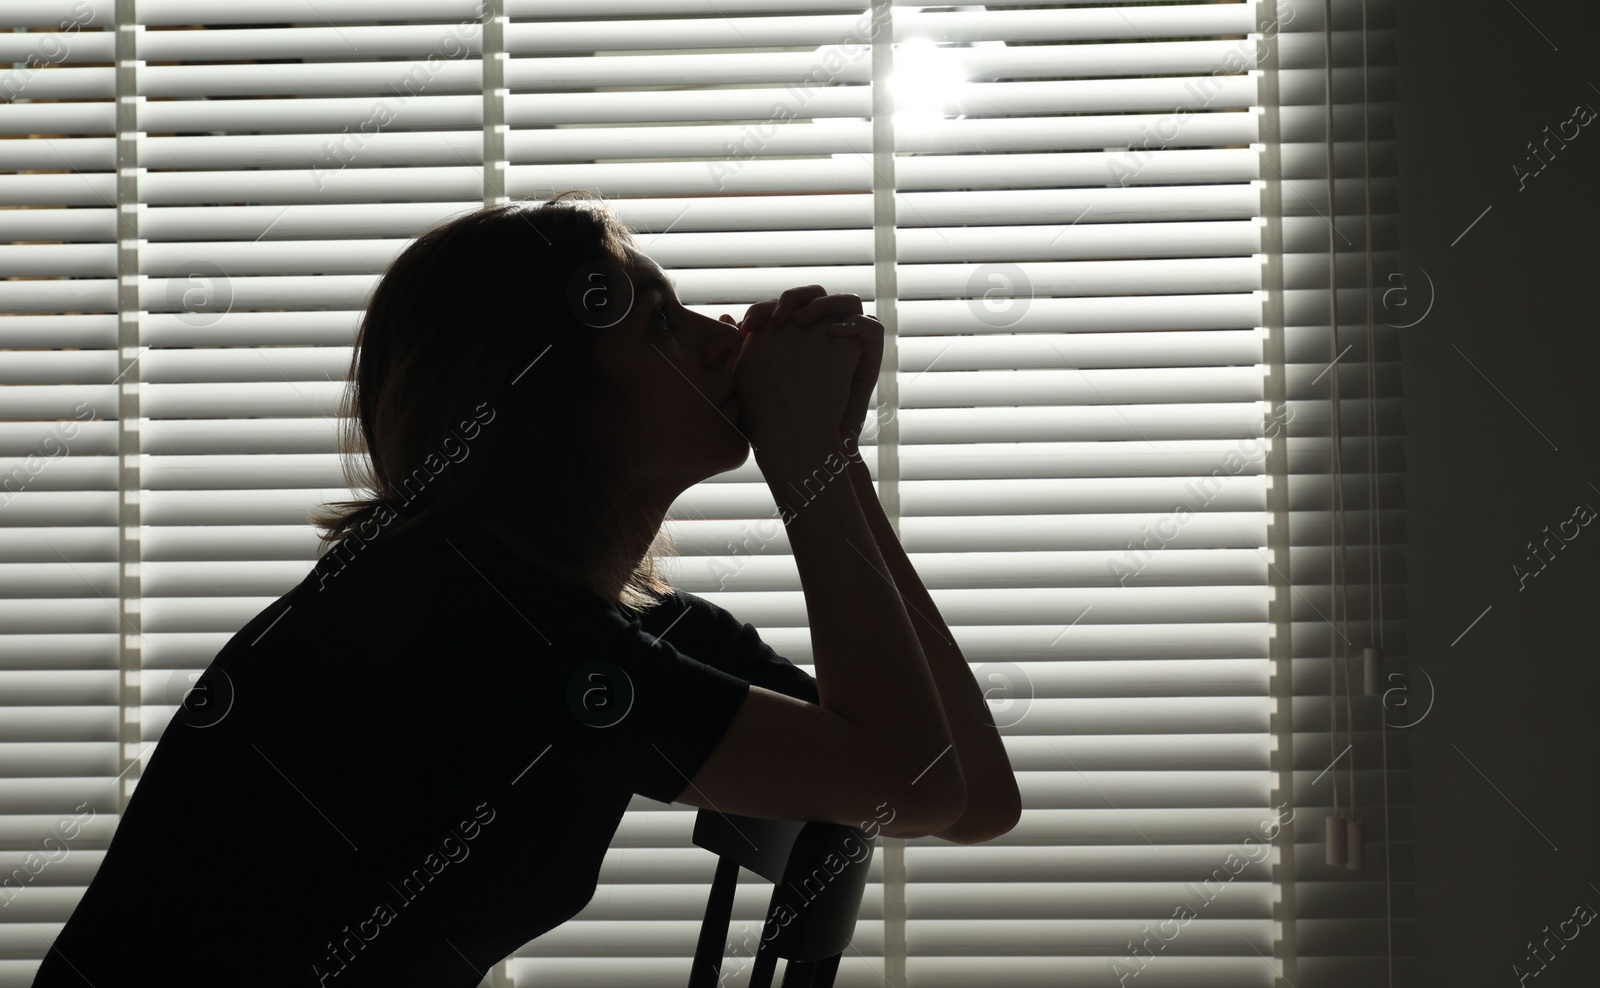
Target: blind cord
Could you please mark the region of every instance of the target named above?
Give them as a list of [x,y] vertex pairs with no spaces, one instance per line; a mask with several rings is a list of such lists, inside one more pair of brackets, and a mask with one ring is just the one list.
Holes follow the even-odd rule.
[[1364,219],[1366,224],[1367,394],[1369,521],[1369,591],[1368,642],[1377,649],[1380,676],[1379,689],[1380,778],[1382,795],[1387,984],[1394,988],[1394,964],[1391,849],[1388,786],[1387,722],[1382,699],[1382,650],[1381,529],[1377,413],[1376,348],[1373,303],[1373,254],[1370,146],[1369,29],[1367,0],[1361,0]]
[[1329,619],[1329,749],[1331,761],[1333,818],[1339,817],[1338,783],[1340,754],[1337,748],[1338,731],[1338,647],[1334,636],[1339,633],[1336,622],[1339,578],[1337,553],[1339,496],[1337,471],[1339,419],[1338,415],[1337,334],[1338,319],[1336,229],[1337,212],[1336,208],[1333,103],[1333,56],[1331,26],[1332,15],[1331,0],[1324,0],[1325,96],[1325,163],[1329,213],[1328,217],[1329,295],[1330,451],[1330,508],[1332,524],[1330,530],[1330,609],[1334,611],[1334,619]]

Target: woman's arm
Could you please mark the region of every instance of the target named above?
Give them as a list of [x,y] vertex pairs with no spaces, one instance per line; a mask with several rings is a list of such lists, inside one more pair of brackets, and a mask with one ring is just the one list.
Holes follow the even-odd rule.
[[[864,317],[859,295],[845,294],[826,295],[820,286],[806,286],[787,301],[772,298],[751,306],[740,326],[741,332],[758,333],[764,325],[791,319],[806,326],[828,316],[826,331],[834,335],[858,335],[865,344],[839,430],[854,496],[911,624],[935,684],[966,786],[965,810],[957,822],[934,835],[965,844],[984,842],[1012,830],[1020,817],[1020,796],[1009,760],[983,693],[935,605],[906,556],[873,488],[869,471],[859,455],[859,436],[881,368],[884,328],[874,317]],[[805,300],[804,295],[824,294]]]
[[906,606],[928,666],[934,678],[967,785],[966,813],[953,825],[933,835],[961,844],[985,842],[1012,830],[1020,816],[1021,802],[1012,767],[984,696],[954,638],[915,570],[910,564],[873,488],[870,472],[856,449],[848,458],[847,473],[881,555]]

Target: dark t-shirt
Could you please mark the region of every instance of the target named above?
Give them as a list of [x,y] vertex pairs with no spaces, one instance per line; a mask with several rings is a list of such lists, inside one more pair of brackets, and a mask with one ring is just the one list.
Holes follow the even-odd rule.
[[257,615],[221,649],[171,722],[145,768],[96,875],[38,971],[34,987],[94,985],[476,985],[491,965],[580,912],[594,894],[603,857],[634,793],[673,802],[718,744],[752,684],[817,703],[816,680],[763,643],[753,627],[703,598],[680,590],[640,615],[527,565],[476,521],[456,517],[425,529],[352,538],[322,557],[299,585]]

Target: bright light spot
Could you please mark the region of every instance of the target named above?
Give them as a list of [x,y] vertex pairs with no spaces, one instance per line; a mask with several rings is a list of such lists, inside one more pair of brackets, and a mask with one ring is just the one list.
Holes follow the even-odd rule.
[[942,48],[929,41],[918,39],[905,42],[897,46],[894,53],[894,68],[889,81],[895,104],[894,121],[919,123],[939,120],[958,114],[953,106],[966,79],[964,68],[955,48]]

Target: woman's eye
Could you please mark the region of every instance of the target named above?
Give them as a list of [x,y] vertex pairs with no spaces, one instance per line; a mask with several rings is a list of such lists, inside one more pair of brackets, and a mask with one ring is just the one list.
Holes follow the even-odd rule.
[[667,318],[667,306],[664,304],[657,309],[655,314],[657,325],[670,330],[671,326],[670,322]]

